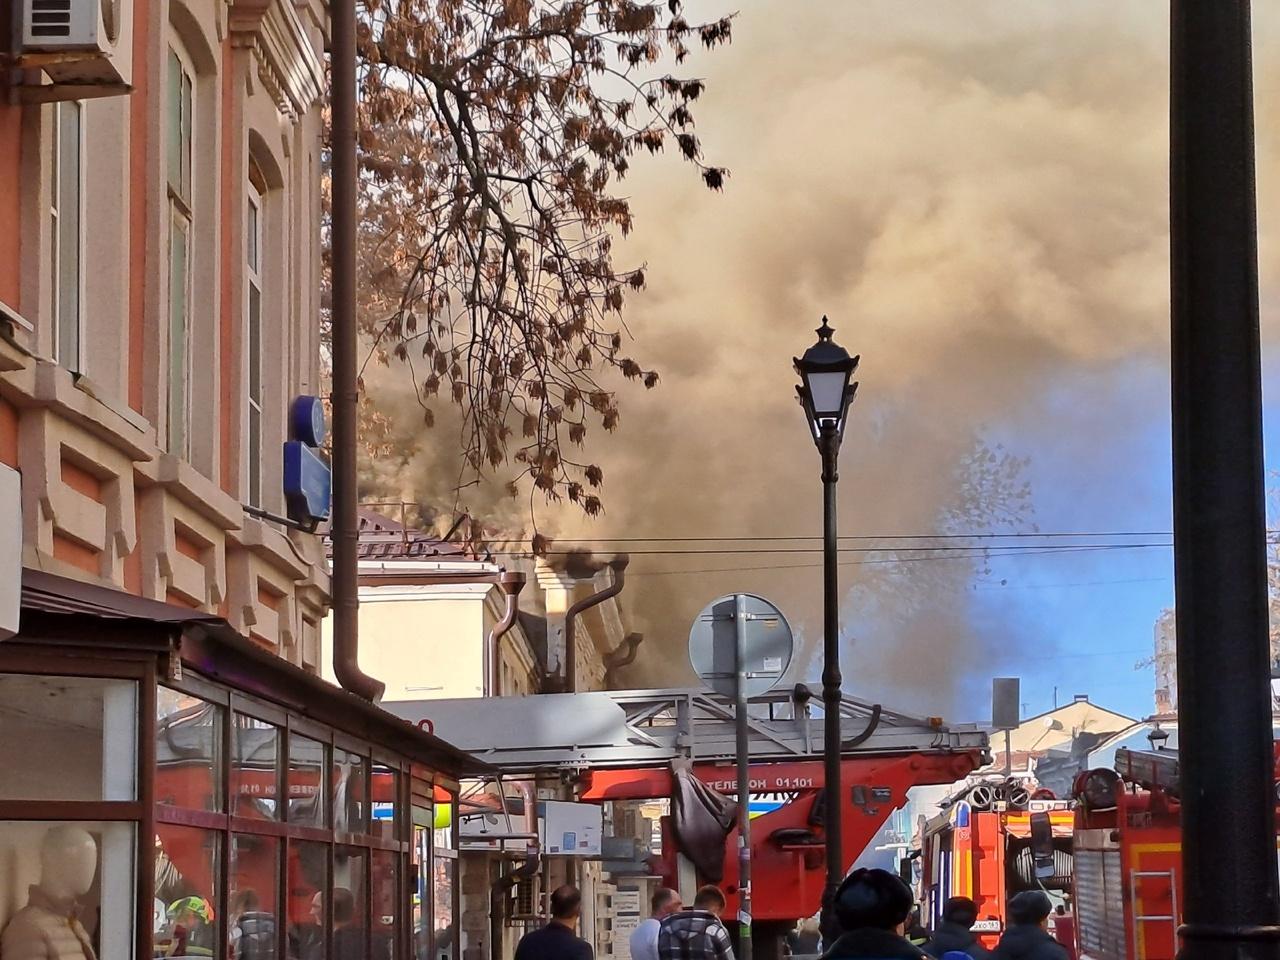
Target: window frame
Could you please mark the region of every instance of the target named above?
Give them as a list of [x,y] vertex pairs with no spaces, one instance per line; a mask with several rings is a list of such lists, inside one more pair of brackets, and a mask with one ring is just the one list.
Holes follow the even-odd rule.
[[[262,317],[265,292],[263,257],[264,220],[267,214],[267,192],[264,180],[251,159],[246,195],[245,266],[245,351],[244,389],[245,397],[245,446],[244,467],[245,499],[249,506],[260,508],[264,506],[262,447],[265,421],[264,346]],[[255,318],[253,295],[257,292]]]
[[[53,103],[52,124],[50,203],[50,307],[53,355],[59,364],[77,374],[83,372],[84,359],[85,273],[84,264],[86,249],[84,224],[86,204],[86,103],[83,99]],[[77,110],[76,127],[77,139],[76,212],[76,275],[74,279],[77,300],[76,305],[74,354],[70,363],[64,354],[63,333],[63,232],[65,221],[62,189],[65,158],[63,150],[63,111],[71,106]]]
[[[168,210],[165,247],[167,268],[166,339],[168,346],[164,360],[166,372],[164,445],[168,452],[189,461],[191,452],[192,326],[192,256],[195,221],[192,194],[197,133],[196,116],[196,71],[190,55],[178,37],[171,33],[166,44],[162,133],[164,140],[164,181]],[[181,299],[175,301],[175,238],[180,233],[185,239]],[[176,69],[177,94],[177,183],[174,182],[174,76],[170,73]],[[183,343],[179,357],[173,343],[180,326]],[[181,302],[180,323],[174,305]],[[181,382],[175,385],[176,374]]]

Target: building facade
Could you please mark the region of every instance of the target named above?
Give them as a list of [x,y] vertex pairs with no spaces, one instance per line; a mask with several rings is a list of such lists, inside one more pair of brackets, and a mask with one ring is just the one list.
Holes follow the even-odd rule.
[[[508,564],[405,522],[418,509],[409,505],[384,503],[361,508],[359,554],[361,670],[387,683],[383,703],[402,716],[429,724],[433,701],[488,697],[530,697],[564,689],[567,613],[577,603],[622,585],[610,565],[588,557]],[[489,960],[512,956],[520,936],[547,918],[547,896],[559,883],[575,883],[583,892],[582,936],[591,941],[597,957],[626,956],[625,944],[614,942],[616,870],[643,873],[653,827],[629,805],[608,803],[600,813],[605,845],[604,860],[540,853],[537,871],[513,881],[513,871],[527,861],[527,834],[538,818],[524,804],[575,799],[572,788],[553,777],[508,778],[503,786],[490,777],[466,781],[452,814],[458,825],[455,836],[440,835],[435,861],[458,863],[460,895],[455,937],[435,958]],[[627,639],[625,611],[617,594],[581,611],[574,626],[575,691],[606,689],[606,675],[638,641]],[[518,615],[492,648],[497,664],[487,662],[487,641],[508,611],[503,575],[521,573],[525,582],[518,594]],[[330,635],[326,620],[323,649],[329,651]],[[629,876],[621,882],[636,890],[637,882]],[[522,833],[519,839],[501,839],[504,833]]]
[[115,58],[129,60],[131,86],[55,83],[35,65],[17,70],[0,103],[0,181],[20,188],[0,191],[0,462],[20,471],[23,565],[224,616],[238,630],[294,664],[318,670],[319,624],[326,608],[328,579],[319,540],[257,518],[245,508],[284,514],[281,453],[292,398],[320,392],[320,213],[322,60],[328,20],[323,0],[111,0],[119,34]]
[[321,395],[321,211],[323,58],[330,25],[325,0],[14,0],[0,26],[0,582],[0,956],[27,956],[51,943],[50,955],[123,960],[163,956],[413,959],[447,953],[459,896],[456,862],[434,854],[448,843],[440,812],[456,805],[460,781],[486,769],[440,740],[320,678],[320,624],[329,605],[328,565],[320,538],[285,523],[284,448],[295,398]]

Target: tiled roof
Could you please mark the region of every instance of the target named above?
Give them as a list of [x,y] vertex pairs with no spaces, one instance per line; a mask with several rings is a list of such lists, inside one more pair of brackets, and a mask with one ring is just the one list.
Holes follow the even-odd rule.
[[[439,559],[469,561],[481,560],[466,545],[443,540],[431,533],[410,527],[367,507],[360,507],[357,512],[359,528],[358,559],[363,560],[422,560]],[[331,541],[325,540],[330,556],[332,552]]]

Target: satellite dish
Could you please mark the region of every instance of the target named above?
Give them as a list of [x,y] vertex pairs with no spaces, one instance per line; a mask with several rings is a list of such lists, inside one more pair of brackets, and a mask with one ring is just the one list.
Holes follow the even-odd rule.
[[707,605],[695,620],[689,636],[689,655],[694,671],[710,689],[727,697],[735,696],[737,630],[741,612],[745,658],[745,691],[748,698],[766,693],[780,682],[790,665],[794,649],[793,635],[787,620],[777,606],[759,596],[748,594],[725,595]]

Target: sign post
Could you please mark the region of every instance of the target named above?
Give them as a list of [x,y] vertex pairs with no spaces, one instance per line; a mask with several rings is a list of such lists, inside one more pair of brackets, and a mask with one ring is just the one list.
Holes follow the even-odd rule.
[[712,690],[734,698],[736,737],[736,780],[739,825],[738,852],[739,871],[738,956],[744,960],[752,960],[751,913],[750,769],[748,698],[769,691],[781,680],[792,660],[793,640],[789,625],[779,609],[763,598],[741,593],[720,598],[707,606],[696,620],[690,634],[690,657],[696,673]]

